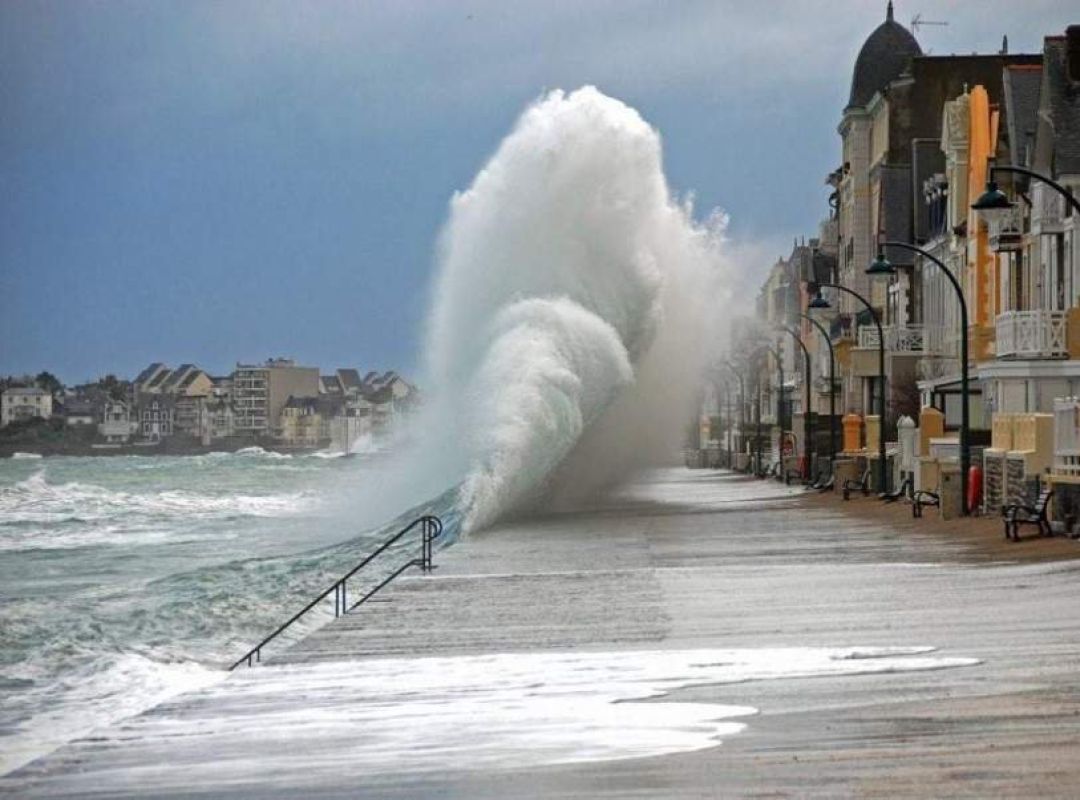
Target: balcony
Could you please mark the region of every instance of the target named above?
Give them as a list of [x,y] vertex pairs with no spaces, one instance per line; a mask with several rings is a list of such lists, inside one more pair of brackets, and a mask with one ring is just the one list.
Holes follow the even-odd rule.
[[[891,325],[882,327],[885,340],[885,350],[889,352],[922,352],[924,348],[924,331],[922,325]],[[877,326],[861,326],[858,331],[858,348],[877,349],[879,345],[879,338]]]
[[1068,357],[1066,337],[1066,312],[1034,310],[1030,311],[1008,311],[996,317],[996,329],[997,357],[1017,359],[1048,359]]
[[1044,185],[1036,183],[1032,188],[1031,196],[1032,204],[1030,213],[1031,221],[1031,231],[1034,235],[1062,233],[1063,228],[1063,220],[1065,208],[1065,201],[1058,192]]

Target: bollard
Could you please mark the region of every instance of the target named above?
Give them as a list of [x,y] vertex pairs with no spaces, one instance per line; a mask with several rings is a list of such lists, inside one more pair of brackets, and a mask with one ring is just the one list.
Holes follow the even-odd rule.
[[853,453],[861,451],[861,436],[862,418],[858,415],[850,413],[842,417],[843,439],[843,452],[848,453]]

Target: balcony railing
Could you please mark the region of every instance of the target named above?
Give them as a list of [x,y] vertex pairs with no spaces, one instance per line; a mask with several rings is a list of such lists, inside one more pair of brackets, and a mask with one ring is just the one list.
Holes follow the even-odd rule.
[[1031,230],[1035,235],[1061,232],[1065,206],[1064,200],[1059,193],[1044,185],[1036,185],[1032,187]]
[[1056,311],[1034,310],[1032,311],[1008,311],[996,317],[996,355],[1000,358],[1031,358],[1035,359],[1068,358],[1066,336],[1066,312]]
[[[893,352],[922,352],[924,348],[924,331],[921,325],[892,325],[882,327],[885,338],[885,350]],[[858,347],[876,349],[879,345],[879,338],[877,326],[861,326],[858,332]]]

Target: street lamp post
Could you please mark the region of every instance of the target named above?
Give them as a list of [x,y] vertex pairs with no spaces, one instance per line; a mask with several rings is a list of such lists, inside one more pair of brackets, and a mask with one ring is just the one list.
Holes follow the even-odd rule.
[[[779,429],[779,454],[782,459],[784,429],[783,424],[783,396],[784,374],[782,353],[778,347],[774,348],[765,344],[765,355],[771,354],[776,358],[779,376],[779,389],[777,393],[776,416],[777,425]],[[761,473],[761,440],[760,417],[760,398],[759,401],[758,436],[758,472]]]
[[[738,383],[739,401],[739,434],[745,441],[746,429],[746,406],[745,385],[743,375],[732,361],[725,359],[724,363],[735,377]],[[734,438],[731,419],[730,408],[729,409],[729,461],[733,452]]]
[[810,412],[811,400],[811,388],[810,384],[811,368],[810,354],[808,348],[794,329],[787,326],[780,326],[780,329],[790,334],[803,352],[806,378],[805,385],[804,428],[804,448],[806,456],[805,471],[803,475],[804,480],[809,477],[811,450],[811,433],[812,429]]
[[1074,210],[1080,213],[1080,200],[1073,196],[1069,191],[1049,177],[1025,168],[1009,165],[991,165],[989,172],[989,178],[986,191],[970,206],[988,222],[1003,215],[1012,209],[1014,205],[1004,193],[1000,191],[994,178],[995,173],[1002,172],[1018,174],[1026,176],[1044,183],[1052,188],[1064,197]]
[[879,399],[879,473],[878,492],[887,492],[886,481],[887,468],[886,461],[885,430],[885,340],[879,316],[870,303],[861,295],[853,290],[835,283],[818,283],[819,290],[816,296],[809,302],[809,310],[829,309],[830,305],[819,292],[822,287],[833,288],[850,295],[862,303],[869,311],[878,331],[879,369],[880,394]]
[[836,441],[835,387],[835,356],[830,334],[821,323],[804,313],[800,313],[799,317],[809,322],[817,328],[824,338],[829,352],[830,412],[830,459],[834,462],[837,450]]
[[724,467],[725,463],[730,460],[730,452],[732,425],[731,402],[731,392],[729,383],[724,383],[722,423],[723,424],[725,433],[722,451],[725,455],[721,460],[720,466]]
[[757,475],[761,473],[762,450],[761,446],[762,436],[762,423],[761,419],[762,399],[762,390],[761,371],[759,367],[755,376],[756,394],[755,414],[756,420],[755,453],[755,465],[754,474]]
[[[961,423],[959,443],[961,464],[961,482],[965,489],[962,493],[962,513],[967,516],[970,512],[966,488],[971,466],[970,437],[969,393],[968,311],[963,290],[958,280],[942,261],[924,249],[907,243],[896,241],[884,241],[880,247],[895,247],[919,254],[936,264],[948,279],[958,298],[960,313],[960,361],[961,383]],[[887,277],[896,274],[896,268],[885,258],[882,248],[875,260],[865,272],[872,277]]]

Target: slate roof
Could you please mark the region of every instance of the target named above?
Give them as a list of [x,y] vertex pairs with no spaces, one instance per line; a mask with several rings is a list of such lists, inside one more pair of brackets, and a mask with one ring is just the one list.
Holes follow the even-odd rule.
[[199,369],[192,364],[186,363],[181,365],[175,370],[160,384],[163,391],[175,391],[190,384],[190,378],[199,373]]
[[884,88],[904,72],[913,56],[921,55],[921,49],[911,32],[894,20],[892,3],[888,2],[886,19],[865,41],[856,59],[849,98],[848,108],[866,106],[876,93]]
[[1080,175],[1080,75],[1071,76],[1077,80],[1071,80],[1066,63],[1070,41],[1074,50],[1080,47],[1080,26],[1073,25],[1067,31],[1066,36],[1046,37],[1044,47],[1044,66],[1040,112],[1052,133],[1052,170],[1057,175]]
[[160,362],[153,362],[136,377],[134,382],[138,384],[142,384],[149,380],[158,370],[163,369],[165,365]]
[[1004,72],[1004,95],[1006,123],[1010,150],[1010,164],[1023,166],[1028,163],[1028,146],[1033,145],[1038,123],[1037,117],[1042,79],[1042,67],[1035,65],[1007,65]]
[[14,396],[45,396],[49,394],[47,391],[35,386],[36,387],[16,387],[8,388],[1,393]]
[[336,375],[322,375],[320,378],[320,382],[321,388],[324,393],[331,393],[338,394],[342,393],[342,385],[339,379]]
[[155,375],[146,388],[153,388],[161,386],[165,384],[172,373],[169,369],[166,368]]
[[186,390],[199,376],[203,374],[202,370],[194,367],[184,378],[177,388],[181,390]]
[[358,370],[349,368],[337,369],[337,376],[344,391],[359,390],[362,388],[363,382],[360,377]]

